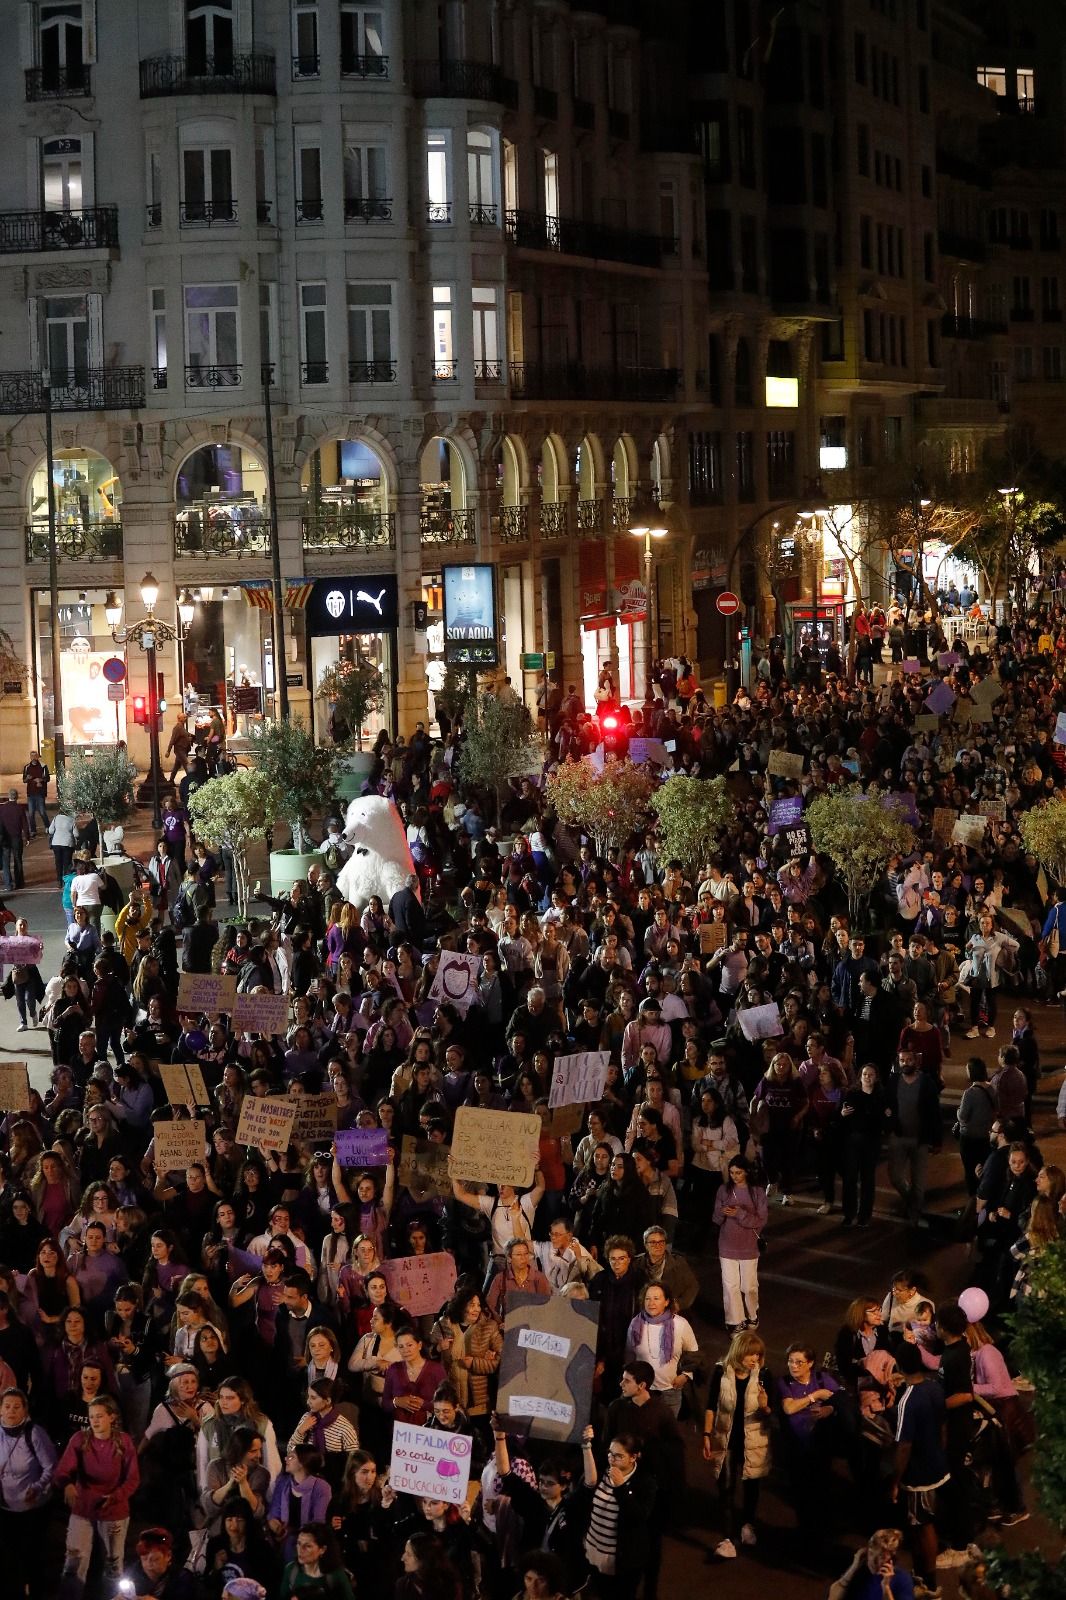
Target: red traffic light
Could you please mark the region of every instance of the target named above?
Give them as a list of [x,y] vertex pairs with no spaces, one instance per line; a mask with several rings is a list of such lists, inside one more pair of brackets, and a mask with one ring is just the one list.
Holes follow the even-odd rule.
[[133,716],[135,724],[145,726],[147,721],[146,710],[146,704],[145,697],[140,695],[133,696]]
[[615,716],[610,714],[603,717],[602,722],[602,726],[605,731],[616,731],[619,725],[619,719]]

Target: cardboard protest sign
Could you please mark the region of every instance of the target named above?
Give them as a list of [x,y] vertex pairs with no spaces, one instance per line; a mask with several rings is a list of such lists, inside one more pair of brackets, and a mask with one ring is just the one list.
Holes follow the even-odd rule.
[[271,1150],[284,1150],[291,1141],[296,1112],[296,1102],[288,1098],[257,1097],[249,1094],[243,1099],[236,1135],[237,1145],[262,1145]]
[[975,703],[970,710],[970,720],[973,725],[986,724],[994,720],[994,711],[989,703]]
[[393,1257],[381,1265],[387,1281],[390,1295],[412,1317],[434,1314],[453,1296],[457,1278],[454,1257],[448,1252],[437,1252],[419,1256]]
[[800,822],[782,829],[781,836],[788,860],[810,854],[812,843],[809,826],[804,822]]
[[193,1162],[203,1162],[205,1153],[205,1122],[197,1120],[158,1121],[153,1124],[153,1162],[157,1175],[171,1171],[183,1169]]
[[951,836],[952,842],[973,846],[980,845],[986,832],[988,817],[980,815],[962,814],[955,820]]
[[768,757],[766,770],[768,775],[789,778],[798,780],[803,777],[804,758],[802,754],[796,754],[783,750],[771,750]]
[[1006,821],[1006,815],[1007,811],[1005,799],[999,796],[998,798],[981,801],[978,808],[981,815],[997,821]]
[[459,1180],[528,1187],[533,1183],[542,1128],[539,1115],[461,1106],[456,1111],[453,1135],[451,1173]]
[[935,714],[919,714],[914,721],[914,731],[920,733],[934,733],[938,731],[939,725],[939,716]]
[[336,1131],[334,1142],[338,1162],[344,1167],[361,1168],[387,1165],[389,1149],[387,1131],[382,1128],[352,1128]]
[[934,839],[946,841],[951,839],[957,813],[953,808],[938,807],[934,809],[932,820],[932,831]]
[[236,1000],[237,979],[235,975],[205,974],[182,972],[179,976],[177,1011],[216,1016],[221,1012],[231,1013]]
[[804,806],[803,796],[787,796],[772,802],[769,816],[768,833],[773,837],[780,829],[801,822]]
[[610,1051],[592,1051],[560,1056],[555,1061],[549,1097],[549,1106],[554,1108],[569,1104],[580,1104],[599,1100],[603,1093],[610,1059]]
[[200,1066],[196,1063],[169,1063],[159,1062],[158,1068],[170,1105],[182,1105],[208,1106],[212,1103]]
[[459,1505],[465,1504],[470,1474],[473,1439],[468,1435],[444,1432],[404,1422],[397,1418],[393,1424],[389,1482],[394,1491]]
[[930,691],[925,702],[930,711],[938,716],[950,711],[955,702],[956,697],[953,691],[944,682],[937,682]]
[[402,1138],[400,1159],[397,1170],[398,1181],[414,1191],[436,1192],[443,1195],[451,1195],[449,1168],[450,1148],[446,1145],[421,1140],[406,1135]]
[[701,954],[712,954],[717,950],[725,947],[729,942],[729,929],[727,923],[722,921],[701,924],[699,929],[700,947]]
[[666,745],[663,741],[653,738],[631,738],[629,745],[629,756],[631,761],[635,763],[651,762],[661,766],[670,766],[670,754]]
[[780,1037],[784,1032],[782,1020],[776,1002],[737,1011],[736,1016],[745,1038],[750,1042],[756,1042],[763,1039]]
[[[563,1139],[580,1130],[584,1121],[585,1107],[580,1104],[569,1104],[553,1108],[543,1130],[549,1137]],[[568,1159],[564,1154],[564,1160]]]
[[963,724],[969,722],[974,710],[974,703],[968,698],[960,696],[956,701],[951,714],[953,722]]
[[905,658],[902,663],[902,670],[904,674],[909,675],[921,674],[922,668],[922,663],[916,658]]
[[338,1112],[338,1105],[334,1094],[328,1092],[320,1094],[297,1093],[288,1097],[295,1110],[291,1136],[293,1141],[304,1141],[324,1146],[330,1145],[335,1137]]
[[937,653],[937,664],[941,671],[947,671],[959,664],[960,658],[957,652],[951,651]]
[[440,954],[438,966],[430,992],[430,998],[437,1002],[448,1001],[455,1005],[461,1016],[465,1016],[471,1004],[478,1002],[477,981],[480,959],[478,955],[449,951],[445,951]]
[[288,995],[263,992],[237,995],[233,1008],[232,1023],[234,1030],[253,1032],[268,1036],[285,1034],[290,1022],[290,1008]]
[[30,1107],[30,1088],[27,1063],[23,1062],[5,1062],[0,1065],[0,1111],[28,1111]]
[[549,1299],[514,1293],[508,1301],[497,1408],[501,1415],[529,1420],[530,1436],[560,1442],[577,1442],[590,1417],[599,1311],[597,1302],[570,1299],[553,1294]]
[[971,688],[971,694],[975,703],[990,706],[1002,693],[1002,685],[998,677],[994,674],[988,674],[975,683]]

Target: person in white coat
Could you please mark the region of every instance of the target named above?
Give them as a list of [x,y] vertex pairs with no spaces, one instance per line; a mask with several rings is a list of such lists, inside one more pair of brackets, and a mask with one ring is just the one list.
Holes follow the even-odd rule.
[[691,1380],[691,1374],[680,1369],[685,1355],[698,1356],[699,1347],[694,1331],[686,1318],[678,1313],[675,1303],[660,1282],[645,1285],[641,1298],[641,1310],[630,1323],[626,1341],[626,1361],[644,1360],[653,1368],[654,1378],[651,1388],[676,1416],[680,1409],[684,1388]]

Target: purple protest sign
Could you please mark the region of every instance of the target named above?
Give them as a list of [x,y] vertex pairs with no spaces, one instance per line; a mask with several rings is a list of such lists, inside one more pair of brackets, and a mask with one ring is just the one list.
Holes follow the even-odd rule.
[[917,827],[920,820],[916,798],[910,791],[886,794],[881,797],[881,809],[896,811],[911,825]]
[[337,1131],[334,1142],[338,1161],[342,1167],[376,1167],[388,1165],[388,1135],[384,1128],[357,1128]]
[[926,704],[930,711],[937,715],[943,715],[950,711],[955,701],[956,697],[952,690],[944,682],[937,682],[926,697]]
[[789,796],[774,801],[771,805],[768,832],[772,836],[782,829],[794,825],[802,820],[804,807],[803,796]]

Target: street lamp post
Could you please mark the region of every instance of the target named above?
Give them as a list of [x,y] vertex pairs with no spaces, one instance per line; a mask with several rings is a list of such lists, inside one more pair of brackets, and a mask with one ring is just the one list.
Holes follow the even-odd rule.
[[152,826],[157,829],[161,827],[161,767],[158,718],[161,707],[158,690],[157,647],[159,643],[184,643],[195,613],[195,604],[186,589],[180,592],[177,605],[179,621],[178,627],[155,615],[154,608],[158,599],[159,585],[151,572],[146,572],[140,586],[141,598],[148,614],[138,621],[121,625],[122,602],[113,590],[105,600],[105,616],[116,644],[135,643],[146,653],[149,685],[147,707],[150,754],[149,778],[152,795]]
[[653,540],[665,538],[668,532],[660,509],[652,499],[637,498],[632,504],[629,525],[630,535],[644,540],[644,571],[646,602],[646,705],[654,704],[653,677],[654,659],[658,641],[657,597],[655,588]]

